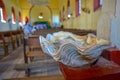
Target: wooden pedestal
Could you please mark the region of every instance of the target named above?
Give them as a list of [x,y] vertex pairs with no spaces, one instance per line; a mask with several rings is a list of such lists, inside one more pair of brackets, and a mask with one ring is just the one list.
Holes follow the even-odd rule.
[[120,66],[115,63],[114,63],[103,58],[100,58],[96,64],[92,66],[86,67],[75,68],[67,66],[59,62],[60,68],[61,72],[62,70],[63,75],[66,80],[120,80],[120,73],[117,72],[120,72]]
[[102,55],[103,57],[109,60],[113,61],[118,64],[120,65],[120,50],[114,47],[113,47],[111,48],[110,48],[103,50]]

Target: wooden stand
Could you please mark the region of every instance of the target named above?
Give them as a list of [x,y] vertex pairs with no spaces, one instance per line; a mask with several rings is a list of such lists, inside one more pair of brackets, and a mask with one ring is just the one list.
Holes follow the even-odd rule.
[[114,63],[103,58],[100,58],[98,62],[94,65],[91,67],[92,66],[86,67],[75,68],[67,66],[59,62],[60,70],[62,71],[63,75],[66,80],[115,80],[113,79],[118,80],[120,80],[120,73],[118,73],[120,70],[120,66],[115,63]]
[[104,50],[103,49],[102,56],[107,59],[115,62],[116,63],[120,65],[120,50],[114,47],[109,48]]

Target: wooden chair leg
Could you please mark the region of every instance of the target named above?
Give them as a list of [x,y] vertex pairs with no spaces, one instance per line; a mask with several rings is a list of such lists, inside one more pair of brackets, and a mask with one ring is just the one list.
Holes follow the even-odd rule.
[[30,69],[28,68],[25,72],[28,78],[29,76],[30,78]]
[[34,58],[35,57],[30,57],[30,62],[32,62]]
[[9,45],[5,44],[4,49],[4,55],[7,56],[8,54],[8,46]]
[[4,51],[5,51],[5,56],[9,55],[8,54],[8,47],[6,47]]

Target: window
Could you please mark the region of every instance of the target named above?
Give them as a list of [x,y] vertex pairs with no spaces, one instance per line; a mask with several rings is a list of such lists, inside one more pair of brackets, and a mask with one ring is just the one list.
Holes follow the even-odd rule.
[[12,23],[15,24],[16,22],[16,17],[14,8],[12,6]]
[[19,22],[22,22],[22,19],[21,12],[19,12]]
[[63,22],[65,19],[65,8],[63,6],[62,17]]
[[26,15],[25,19],[25,23],[28,23],[29,21],[29,19]]
[[0,18],[1,22],[6,23],[6,19],[5,21],[3,15],[3,10],[0,6]]
[[100,0],[100,5],[102,5],[102,0]]
[[61,11],[60,13],[59,11],[60,19],[59,17],[61,23],[62,20]]
[[68,9],[68,20],[71,16],[70,9],[70,0],[68,0],[68,7],[67,5]]
[[95,11],[102,6],[102,0],[94,0],[94,11]]
[[22,25],[22,19],[21,12],[19,12],[19,24]]
[[4,4],[2,0],[0,0],[0,21],[4,23],[6,22],[6,12]]
[[81,0],[76,0],[75,4],[76,2],[76,17],[80,15],[81,13]]

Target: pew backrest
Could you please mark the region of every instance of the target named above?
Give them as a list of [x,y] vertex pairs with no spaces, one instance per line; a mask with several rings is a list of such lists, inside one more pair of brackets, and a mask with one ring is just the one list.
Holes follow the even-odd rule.
[[87,33],[92,33],[96,35],[96,31],[91,30],[87,30],[73,29],[45,29],[41,30],[38,30],[33,33],[35,35],[41,35],[45,37],[46,37],[46,36],[49,32],[51,34],[55,32],[61,31],[65,31],[73,33],[77,35],[82,35],[80,36],[85,35],[89,34]]

